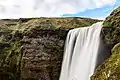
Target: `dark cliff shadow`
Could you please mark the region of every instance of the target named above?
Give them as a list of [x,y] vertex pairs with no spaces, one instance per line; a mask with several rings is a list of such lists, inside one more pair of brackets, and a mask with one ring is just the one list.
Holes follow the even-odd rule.
[[100,36],[100,45],[99,45],[97,59],[96,64],[96,68],[100,65],[107,59],[112,55],[111,50],[112,49],[114,45],[112,44],[106,44],[104,43],[102,37],[102,33]]

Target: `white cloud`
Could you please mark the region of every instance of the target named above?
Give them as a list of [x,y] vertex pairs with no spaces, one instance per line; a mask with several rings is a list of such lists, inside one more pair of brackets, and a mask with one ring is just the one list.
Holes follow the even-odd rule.
[[0,0],[0,18],[11,18],[28,17],[42,17],[40,16],[45,17],[58,17],[63,14],[70,13],[68,14],[72,14],[74,13],[83,11],[87,9],[92,9],[101,7],[105,5],[110,5],[114,4],[116,0]]

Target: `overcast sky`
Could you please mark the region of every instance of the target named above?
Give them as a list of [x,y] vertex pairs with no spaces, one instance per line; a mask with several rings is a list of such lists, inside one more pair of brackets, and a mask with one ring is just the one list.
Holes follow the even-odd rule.
[[[119,5],[120,5],[119,3],[120,1],[114,0],[0,0],[0,18],[12,18],[29,17],[53,17],[74,16],[72,17],[76,16],[80,16],[96,18],[103,18],[107,17],[105,15],[109,14],[111,10],[112,10]],[[101,12],[99,10],[103,11],[103,13],[99,13]],[[105,13],[105,10],[109,11]],[[98,14],[102,14],[100,15],[102,16],[98,15]]]

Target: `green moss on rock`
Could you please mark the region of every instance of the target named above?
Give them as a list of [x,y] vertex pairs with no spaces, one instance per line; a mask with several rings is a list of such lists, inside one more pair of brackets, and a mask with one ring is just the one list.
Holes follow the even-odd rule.
[[[3,72],[5,76],[11,78],[13,79],[11,80],[17,80],[18,79],[19,80],[20,76],[20,64],[22,53],[21,55],[21,51],[20,48],[21,50],[20,46],[21,48],[20,41],[20,40],[16,38],[16,39],[10,42],[8,48],[6,45],[5,48],[4,47],[0,53],[1,55],[0,61],[1,59],[0,66],[1,75]],[[11,76],[12,75],[14,76]]]
[[104,28],[102,32],[103,32],[103,39],[105,43],[110,44],[115,44],[119,42],[120,42],[120,5],[118,8],[113,11],[110,15],[110,16],[107,17],[103,24],[103,28]]
[[113,11],[110,15],[110,16],[107,17],[103,24],[102,34],[104,42],[106,43],[104,44],[111,44],[115,45],[112,50],[111,49],[112,54],[105,62],[98,67],[97,68],[94,74],[91,78],[91,80],[120,80],[120,7],[119,7]]
[[120,43],[116,44],[112,50],[112,56],[108,59],[101,65],[97,68],[94,74],[91,78],[91,80],[120,80]]
[[119,53],[120,55],[120,43],[117,44],[113,47],[112,52],[114,54],[118,54]]

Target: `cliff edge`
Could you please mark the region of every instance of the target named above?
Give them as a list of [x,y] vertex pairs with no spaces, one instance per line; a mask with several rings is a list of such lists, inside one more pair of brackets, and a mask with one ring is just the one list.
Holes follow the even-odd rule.
[[110,44],[114,45],[113,49],[111,51],[112,55],[102,64],[98,67],[97,68],[94,74],[91,78],[91,80],[120,80],[120,7],[119,7],[113,11],[110,15],[111,16],[108,16],[104,22],[103,27],[102,33],[104,44]]

